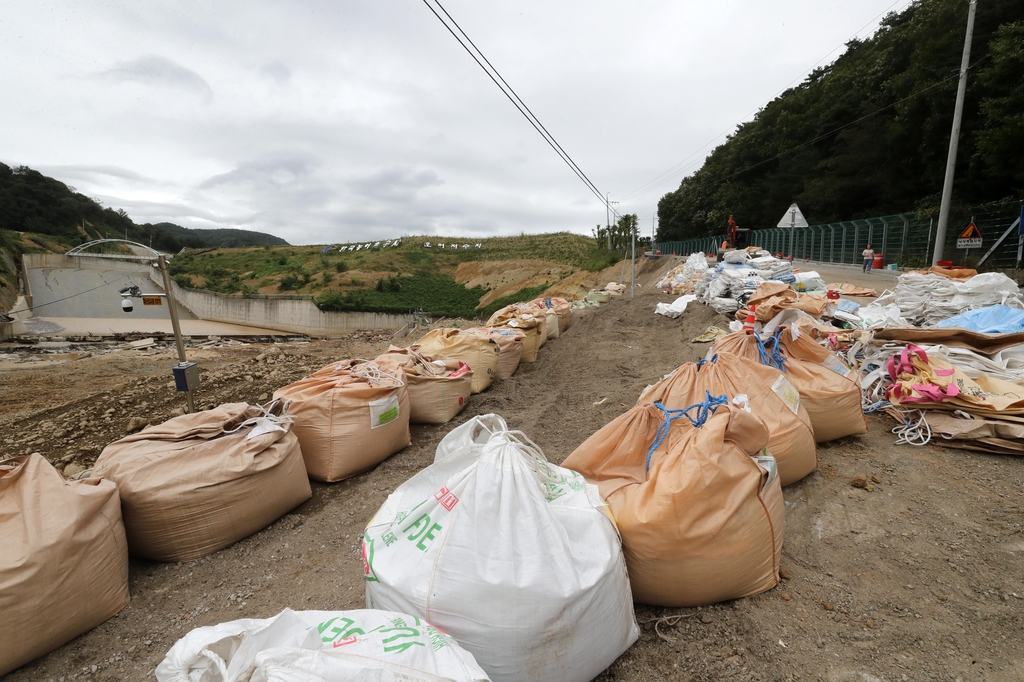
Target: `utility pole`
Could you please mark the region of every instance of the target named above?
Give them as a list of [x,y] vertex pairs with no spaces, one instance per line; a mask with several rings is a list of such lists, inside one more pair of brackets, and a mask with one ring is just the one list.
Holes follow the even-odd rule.
[[[158,258],[159,268],[162,274],[168,309],[176,344],[180,367],[188,364],[178,318],[174,296],[166,256],[162,254]],[[193,393],[190,389],[186,394],[189,414],[195,412]]]
[[617,204],[620,202],[611,202],[608,200],[609,192],[606,192],[606,222],[607,244],[607,248],[610,252],[612,249],[611,232],[610,219],[610,204]]
[[633,224],[631,228],[632,243],[631,284],[631,299],[635,297],[635,270],[636,234],[638,230],[638,224]]
[[948,222],[955,172],[959,140],[966,89],[977,0],[970,0],[967,26],[959,78],[958,88],[948,154],[935,243],[932,260],[933,266],[942,259]]

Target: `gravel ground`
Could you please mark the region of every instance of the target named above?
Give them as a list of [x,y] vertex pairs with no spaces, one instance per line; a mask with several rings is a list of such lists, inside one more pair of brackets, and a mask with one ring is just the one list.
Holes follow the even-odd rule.
[[[764,594],[695,610],[636,606],[642,638],[598,679],[605,680],[1024,680],[1024,655],[1021,651],[1024,537],[1021,508],[1024,459],[934,447],[895,446],[887,417],[870,417],[868,434],[821,445],[818,472],[784,490],[787,514],[780,586]],[[45,680],[153,680],[153,669],[173,643],[192,628],[242,617],[270,617],[284,608],[345,609],[363,607],[363,584],[359,545],[363,527],[391,491],[432,461],[434,447],[450,427],[480,413],[496,412],[539,444],[551,461],[560,462],[584,439],[633,404],[643,388],[680,364],[703,356],[708,346],[689,342],[711,324],[725,325],[726,319],[695,303],[676,321],[652,314],[655,303],[672,299],[645,288],[634,301],[620,299],[598,309],[574,313],[572,328],[540,350],[539,360],[471,399],[463,413],[448,427],[413,427],[413,444],[368,472],[334,485],[313,484],[313,499],[259,533],[211,556],[181,564],[130,561],[131,603],[117,617],[2,679],[6,682]],[[120,351],[42,367],[0,371],[0,451],[6,456],[40,452],[59,466],[89,466],[105,444],[124,435],[132,416],[155,422],[169,417],[184,401],[169,388],[172,347],[147,351]],[[198,405],[267,400],[274,389],[328,363],[349,357],[373,357],[390,343],[385,335],[366,334],[340,341],[238,346],[193,351],[204,370]],[[877,479],[871,491],[850,485],[857,476]]]

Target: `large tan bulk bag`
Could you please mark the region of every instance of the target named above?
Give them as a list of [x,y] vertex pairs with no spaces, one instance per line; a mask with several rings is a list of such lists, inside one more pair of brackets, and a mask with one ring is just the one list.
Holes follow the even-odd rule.
[[781,485],[785,486],[800,480],[816,470],[817,462],[816,446],[809,416],[801,404],[798,392],[778,370],[730,353],[720,353],[706,361],[685,364],[643,394],[638,402],[652,404],[658,401],[668,408],[684,408],[704,400],[706,393],[734,396],[745,393],[750,409],[763,421],[769,432],[768,450],[777,462]]
[[289,408],[293,421],[293,431],[298,437],[309,478],[325,482],[335,482],[367,470],[411,444],[409,425],[410,406],[403,368],[397,364],[381,364],[370,361],[350,359],[324,367],[308,377],[277,390],[274,395],[275,399],[292,401]]
[[635,601],[660,606],[699,606],[761,593],[777,585],[784,526],[784,500],[772,457],[763,456],[770,436],[758,416],[726,403],[725,395],[709,399],[689,411],[694,423],[675,411],[667,414],[660,405],[638,405],[596,432],[563,462],[564,467],[580,472],[590,482],[596,484],[609,505],[620,531]]
[[494,340],[499,345],[499,356],[495,371],[495,379],[504,380],[511,378],[518,367],[522,355],[524,342],[526,335],[523,331],[511,328],[482,327],[467,329],[463,333],[485,336]]
[[188,561],[216,552],[266,527],[312,496],[297,438],[292,432],[286,406],[275,402],[264,408],[244,403],[228,403],[210,410],[179,416],[109,444],[99,455],[91,476],[108,480],[118,485],[129,548],[134,556],[161,561]]
[[493,327],[502,327],[520,330],[525,334],[520,362],[534,363],[537,358],[537,352],[546,340],[546,335],[543,325],[543,320],[537,315],[523,314],[513,305],[500,310],[490,317],[486,326]]
[[446,423],[463,409],[470,396],[473,372],[467,363],[438,354],[421,354],[417,345],[407,348],[391,346],[387,352],[376,359],[378,363],[396,362],[402,365],[409,394],[411,423],[436,424]]
[[1,676],[49,652],[109,619],[128,604],[128,553],[117,488],[112,482],[101,480],[67,481],[41,455],[12,458],[0,465],[0,613],[4,634],[0,639],[0,672]]
[[472,393],[477,394],[487,389],[493,381],[500,353],[499,345],[492,339],[474,334],[467,334],[456,328],[433,329],[415,343],[420,353],[439,354],[467,363],[473,371]]
[[[780,369],[800,394],[801,404],[807,409],[817,442],[824,442],[841,437],[866,433],[867,425],[863,414],[861,390],[848,367],[826,349],[820,347],[804,335],[800,344],[793,343],[788,327],[779,327],[776,334],[762,342],[756,335],[739,332],[722,337],[713,345],[714,352],[729,352]],[[807,344],[820,349],[820,353],[811,351]]]
[[560,333],[564,333],[570,325],[571,319],[571,309],[570,304],[566,299],[562,298],[553,297],[551,298],[538,298],[531,302],[538,307],[551,309],[555,311],[558,319]]

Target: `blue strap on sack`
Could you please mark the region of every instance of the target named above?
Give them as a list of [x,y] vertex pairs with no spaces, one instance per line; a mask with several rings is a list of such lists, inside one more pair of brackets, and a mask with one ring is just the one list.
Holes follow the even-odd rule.
[[699,428],[703,426],[711,415],[715,413],[718,407],[728,403],[728,399],[725,395],[713,396],[706,389],[704,401],[682,409],[669,409],[659,402],[653,404],[665,414],[665,422],[659,427],[654,440],[648,451],[645,463],[645,471],[649,471],[650,462],[654,452],[663,442],[668,435],[672,422],[683,417],[687,418],[694,427]]
[[781,352],[779,344],[779,337],[782,331],[782,327],[778,327],[768,340],[762,341],[755,333],[754,337],[758,346],[758,350],[761,363],[767,366],[773,367],[781,371],[786,372],[785,365],[786,358]]
[[700,371],[705,364],[709,363],[714,364],[717,362],[718,357],[717,353],[709,359],[702,359],[697,362],[697,370]]

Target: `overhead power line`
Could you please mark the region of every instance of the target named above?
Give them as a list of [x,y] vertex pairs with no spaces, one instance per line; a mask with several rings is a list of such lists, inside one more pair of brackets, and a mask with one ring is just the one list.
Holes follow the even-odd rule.
[[441,4],[438,0],[423,0],[424,3],[509,100],[585,185],[618,218],[618,213],[612,208],[603,194],[568,154],[501,75],[497,70]]

